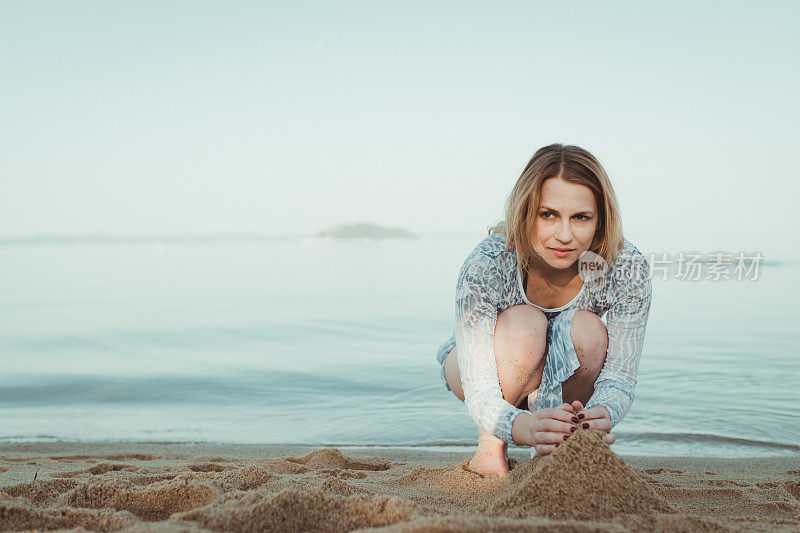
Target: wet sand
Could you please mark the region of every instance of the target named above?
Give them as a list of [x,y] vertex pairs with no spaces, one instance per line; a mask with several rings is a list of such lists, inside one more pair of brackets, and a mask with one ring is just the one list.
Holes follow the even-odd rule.
[[800,457],[743,459],[619,457],[590,430],[579,430],[552,454],[529,459],[529,449],[519,448],[510,450],[512,471],[503,478],[482,477],[466,469],[470,453],[433,452],[410,448],[329,448],[298,446],[267,446],[137,443],[0,443],[0,530],[141,531],[370,531],[603,531],[800,531]]

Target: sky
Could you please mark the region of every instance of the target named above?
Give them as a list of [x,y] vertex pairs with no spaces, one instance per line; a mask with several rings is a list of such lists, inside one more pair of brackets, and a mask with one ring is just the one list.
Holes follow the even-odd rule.
[[798,212],[797,126],[800,122],[799,2],[424,2],[71,1],[29,2],[0,2],[0,238],[43,234],[312,233],[335,224],[369,222],[420,232],[480,232],[503,216],[505,198],[536,149],[556,141],[584,147],[600,159],[616,188],[626,233],[743,233],[776,237],[800,231]]

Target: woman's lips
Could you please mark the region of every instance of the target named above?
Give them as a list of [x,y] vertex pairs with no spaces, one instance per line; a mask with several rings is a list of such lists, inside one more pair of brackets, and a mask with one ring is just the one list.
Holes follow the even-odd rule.
[[558,257],[568,257],[574,249],[569,249],[565,251],[561,251],[557,249],[553,248],[548,248],[552,253]]

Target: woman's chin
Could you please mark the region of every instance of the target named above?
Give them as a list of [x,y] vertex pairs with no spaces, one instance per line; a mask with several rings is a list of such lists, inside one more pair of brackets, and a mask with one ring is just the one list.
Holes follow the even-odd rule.
[[560,258],[552,258],[548,259],[547,264],[555,270],[564,270],[568,269],[576,264],[576,260],[568,257],[569,258],[558,259]]

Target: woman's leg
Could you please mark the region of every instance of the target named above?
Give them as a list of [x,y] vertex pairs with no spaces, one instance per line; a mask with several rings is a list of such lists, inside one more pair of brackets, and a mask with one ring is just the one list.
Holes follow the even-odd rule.
[[[507,309],[499,314],[495,330],[494,348],[500,386],[504,399],[513,405],[524,406],[528,395],[539,387],[544,367],[546,350],[547,319],[541,311],[529,305],[518,305]],[[493,474],[504,475],[508,473],[507,443],[479,428],[478,447],[475,455],[469,464],[471,470],[483,474]],[[464,398],[455,350],[452,350],[445,362],[445,376],[451,389],[460,400]]]
[[585,406],[594,392],[594,385],[603,367],[608,347],[608,337],[606,327],[597,315],[585,310],[578,310],[573,316],[570,333],[580,365],[569,379],[562,384],[562,390],[563,400],[568,403],[578,400]]

